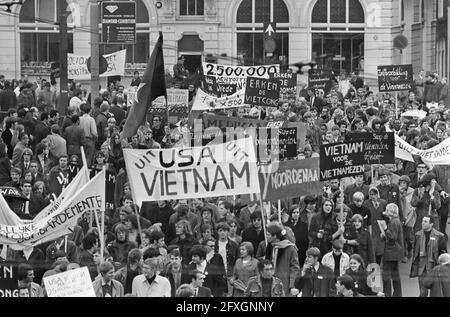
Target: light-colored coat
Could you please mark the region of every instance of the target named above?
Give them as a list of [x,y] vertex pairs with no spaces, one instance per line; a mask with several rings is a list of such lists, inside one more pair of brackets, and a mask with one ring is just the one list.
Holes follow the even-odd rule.
[[[323,256],[321,263],[323,265],[329,268],[334,272],[335,264],[334,258],[332,254],[333,254],[333,250]],[[342,253],[340,261],[340,276],[346,274],[346,270],[349,269],[349,256],[347,253],[343,252]]]

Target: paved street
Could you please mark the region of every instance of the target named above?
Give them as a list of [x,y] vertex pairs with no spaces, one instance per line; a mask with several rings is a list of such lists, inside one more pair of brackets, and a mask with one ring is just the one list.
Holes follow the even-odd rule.
[[[400,271],[402,282],[402,293],[403,297],[419,297],[418,278],[409,278],[409,274],[411,265],[411,261],[407,263],[401,263],[400,267]],[[449,235],[450,233],[450,226],[447,226],[447,235]],[[447,250],[450,250],[450,243],[448,243],[447,248]]]

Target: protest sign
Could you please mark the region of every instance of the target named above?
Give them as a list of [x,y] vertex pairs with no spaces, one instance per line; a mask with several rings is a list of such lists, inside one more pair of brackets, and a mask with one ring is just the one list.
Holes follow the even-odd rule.
[[321,145],[320,148],[320,179],[321,181],[346,177],[361,174],[364,172],[364,168],[361,164],[365,163],[360,161],[363,157],[364,151],[364,141],[351,141],[343,143],[337,143]]
[[297,157],[298,153],[297,152],[297,145],[298,147],[297,140],[298,140],[297,135],[297,129],[298,128],[295,127],[291,128],[283,128],[279,130],[279,138],[280,156],[280,160],[289,159],[291,159]]
[[326,94],[331,88],[333,75],[331,70],[325,69],[310,69],[308,72],[309,76],[308,77],[308,87],[311,88],[323,90]]
[[139,205],[144,201],[151,201],[225,196],[259,192],[259,184],[257,176],[257,170],[253,138],[246,138],[233,141],[223,144],[201,147],[179,148],[156,150],[142,150],[124,149],[124,155],[128,176],[135,202]]
[[[68,78],[75,80],[91,80],[91,74],[88,68],[87,63],[89,56],[82,56],[68,53]],[[119,76],[124,76],[125,72],[126,50],[122,50],[111,54],[109,54],[102,56],[107,60],[108,64],[106,72],[100,74],[100,77]]]
[[219,79],[219,83],[217,83],[217,81],[216,77],[212,76],[204,76],[204,83],[205,83],[204,87],[207,93],[213,95],[220,97],[231,95],[235,93],[238,89],[238,82],[237,80],[231,81],[230,79],[230,82],[235,82],[233,83],[224,83],[222,82],[224,81]]
[[18,199],[28,200],[28,198],[24,195],[22,191],[14,187],[5,186],[1,186],[0,189],[0,194],[4,196],[5,197],[20,198]]
[[287,98],[289,95],[296,94],[297,88],[297,74],[295,73],[272,73],[274,74],[270,74],[270,78],[279,80],[281,85],[280,88],[280,97]]
[[424,163],[434,165],[450,165],[450,138],[448,138],[439,144],[430,149],[424,150],[420,150],[414,147],[397,135],[395,135],[395,142],[396,152],[395,150],[396,157],[411,161],[413,161],[412,155],[416,155],[420,157]]
[[[18,225],[12,225],[0,224],[0,244],[8,244],[13,250],[21,250],[28,249],[42,243],[53,240],[68,233],[69,228],[73,228],[77,223],[78,218],[82,216],[84,212],[99,212],[104,211],[105,193],[105,173],[102,172],[76,192],[73,196],[62,200],[59,206],[53,206],[54,212],[40,219],[35,219],[31,221],[24,221]],[[1,198],[0,203],[5,202]],[[0,208],[5,209],[2,205]]]
[[227,95],[228,96],[234,95],[238,90],[245,90],[247,76],[248,77],[262,78],[269,79],[271,73],[279,73],[280,69],[279,64],[273,65],[247,66],[235,66],[221,65],[210,63],[203,63],[203,72],[205,79],[205,84],[206,90],[210,95],[221,96]]
[[94,291],[89,272],[88,267],[84,266],[84,267],[66,271],[61,273],[42,278],[43,279],[45,287],[48,297],[94,297],[96,296]]
[[414,88],[413,73],[413,68],[411,63],[407,65],[396,65],[382,66],[378,66],[378,78],[379,92],[401,91],[406,90],[410,90]]
[[363,159],[365,164],[395,164],[395,151],[394,132],[368,132],[366,133],[349,133],[348,136],[350,141],[360,140],[364,140],[364,155]]
[[0,262],[0,297],[19,297],[18,290],[18,284],[17,267],[8,262]]
[[219,109],[230,109],[237,108],[245,106],[245,90],[240,90],[231,96],[218,98],[208,94],[199,88],[193,103],[191,111],[209,111]]
[[278,80],[272,79],[264,79],[260,78],[248,77],[246,82],[245,99],[245,103],[250,105],[261,106],[265,106],[274,107],[278,105],[280,94],[280,88],[281,84]]

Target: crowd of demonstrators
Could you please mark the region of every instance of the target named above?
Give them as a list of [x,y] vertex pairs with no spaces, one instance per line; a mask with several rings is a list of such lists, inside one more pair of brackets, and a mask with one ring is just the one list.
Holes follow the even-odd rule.
[[[31,84],[25,76],[19,81],[9,82],[1,78],[0,105],[8,114],[4,121],[0,151],[0,185],[14,187],[22,191],[27,200],[12,208],[22,219],[31,219],[69,184],[69,164],[81,164],[80,146],[84,147],[88,166],[94,170],[106,169],[116,174],[114,204],[105,211],[105,250],[100,250],[99,230],[82,218],[69,236],[36,246],[30,254],[8,248],[3,260],[20,264],[19,287],[21,296],[46,296],[42,277],[84,266],[88,267],[96,295],[100,297],[136,296],[141,297],[173,296],[184,297],[255,297],[402,296],[399,262],[410,263],[411,277],[419,277],[420,296],[438,296],[449,296],[449,260],[446,229],[450,200],[450,166],[429,166],[416,156],[413,163],[397,159],[395,164],[366,168],[366,173],[350,178],[326,181],[323,192],[281,201],[283,208],[280,218],[274,201],[268,213],[255,202],[244,202],[240,196],[151,202],[138,206],[134,203],[123,156],[123,148],[156,149],[190,145],[188,121],[183,119],[177,126],[167,123],[165,116],[155,115],[128,140],[122,140],[120,134],[128,113],[127,95],[123,85],[112,83],[96,98],[91,99],[79,83],[72,83],[66,116],[60,117],[56,109],[58,95],[47,81]],[[401,95],[397,101],[390,93],[373,93],[359,76],[343,72],[327,92],[308,87],[280,102],[278,109],[241,108],[231,111],[212,111],[216,115],[303,122],[307,125],[306,144],[296,159],[319,157],[320,144],[343,142],[354,132],[393,131],[410,144],[420,149],[432,148],[450,136],[450,115],[449,86],[437,74],[421,72],[417,77],[415,90]],[[175,87],[189,88],[190,103],[195,97],[196,82],[188,82],[190,76],[181,57],[175,68]],[[371,262],[381,265],[383,293],[368,286],[366,268]],[[409,110],[424,110],[426,117],[414,118],[399,115]],[[135,74],[133,86],[140,86],[139,74]],[[385,227],[379,225],[380,220],[385,220]]]

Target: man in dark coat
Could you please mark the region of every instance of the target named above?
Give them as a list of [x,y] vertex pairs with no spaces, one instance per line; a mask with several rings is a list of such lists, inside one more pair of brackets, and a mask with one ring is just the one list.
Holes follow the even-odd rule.
[[243,231],[242,236],[242,242],[246,241],[251,242],[254,248],[254,250],[257,250],[260,242],[264,240],[264,231],[262,227],[262,215],[260,211],[254,211],[250,216],[251,221],[251,225]]
[[422,229],[415,234],[414,245],[414,250],[410,277],[419,277],[420,297],[428,297],[428,289],[423,286],[423,281],[427,274],[439,263],[438,259],[440,255],[447,252],[447,240],[443,234],[432,227],[434,223],[433,217],[422,217]]
[[331,269],[321,264],[319,260],[320,256],[320,252],[318,248],[311,248],[306,251],[307,259],[299,277],[295,281],[295,287],[294,294],[300,291],[302,292],[302,297],[329,297],[331,294],[332,285],[334,278],[334,274]]
[[191,284],[194,289],[194,297],[212,297],[212,294],[211,289],[208,288],[203,286],[204,281],[206,276],[201,272],[197,270],[195,270],[191,272],[190,271],[189,275],[191,279]]
[[6,111],[11,108],[16,108],[16,96],[13,90],[9,81],[5,81],[5,87],[4,89],[0,91],[0,107],[2,111]]

